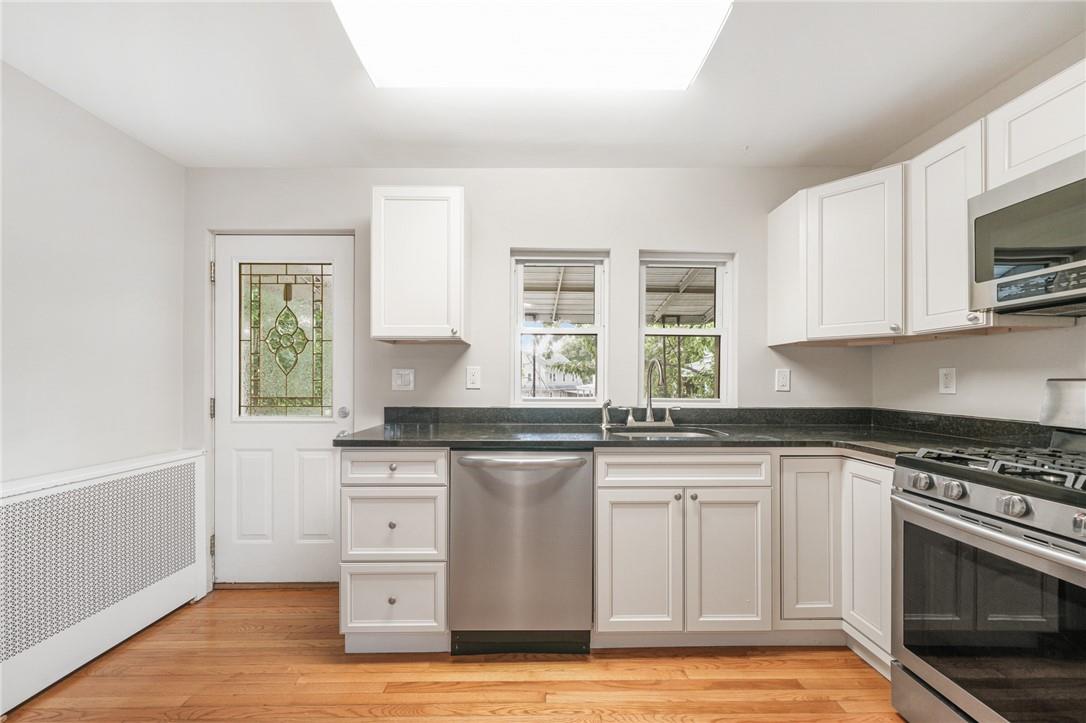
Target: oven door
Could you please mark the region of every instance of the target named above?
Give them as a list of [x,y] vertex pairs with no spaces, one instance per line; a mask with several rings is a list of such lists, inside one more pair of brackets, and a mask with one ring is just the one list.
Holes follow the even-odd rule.
[[895,492],[893,499],[893,607],[892,654],[910,671],[967,714],[978,721],[1037,721],[1086,723],[1086,558],[1012,537],[959,516],[956,510]]

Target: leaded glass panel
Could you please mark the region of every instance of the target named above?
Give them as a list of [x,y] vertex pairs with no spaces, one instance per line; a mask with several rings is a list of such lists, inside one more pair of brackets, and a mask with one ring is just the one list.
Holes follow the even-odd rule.
[[330,263],[297,264],[260,262],[239,264],[239,410],[239,416],[332,416],[332,378],[331,297],[332,267]]

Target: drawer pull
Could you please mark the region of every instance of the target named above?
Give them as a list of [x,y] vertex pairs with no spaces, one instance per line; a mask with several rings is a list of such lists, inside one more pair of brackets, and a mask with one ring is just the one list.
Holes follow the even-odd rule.
[[677,493],[674,495],[674,499],[677,500],[677,501],[682,499],[682,495],[681,493]]
[[393,529],[394,530],[397,526],[396,522],[392,521],[391,520],[388,524],[389,529]]
[[388,465],[388,469],[393,472],[397,471],[398,465],[395,463],[391,463]]
[[698,495],[697,493],[693,493],[690,495],[690,499],[693,501],[697,501],[698,499]]
[[391,605],[395,605],[397,601],[398,600],[394,597],[389,597],[388,600],[388,604]]

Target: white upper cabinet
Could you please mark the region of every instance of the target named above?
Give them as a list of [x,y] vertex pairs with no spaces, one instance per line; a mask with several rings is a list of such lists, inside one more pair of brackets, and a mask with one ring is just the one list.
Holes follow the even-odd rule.
[[1080,61],[991,113],[987,118],[988,189],[996,187],[1086,149],[1086,61]]
[[984,191],[984,152],[983,121],[978,121],[909,161],[906,168],[908,207],[907,232],[907,254],[909,313],[908,326],[911,333],[924,333],[983,325],[990,315],[970,311],[970,255],[967,199]]
[[466,341],[466,250],[464,190],[459,187],[374,187],[371,238],[371,337],[387,341]]
[[818,186],[807,191],[807,338],[818,339],[890,336],[904,332],[903,297],[903,175],[901,165],[895,165]]

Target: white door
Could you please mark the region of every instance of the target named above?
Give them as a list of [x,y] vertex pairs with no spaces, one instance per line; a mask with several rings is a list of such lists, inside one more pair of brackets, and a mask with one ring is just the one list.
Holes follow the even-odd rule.
[[683,494],[682,488],[643,488],[639,489],[600,489],[597,498],[597,628],[601,632],[620,631],[681,631],[683,627]]
[[996,187],[1080,152],[1086,150],[1086,60],[1077,63],[992,112],[987,118],[988,140],[988,189]]
[[796,458],[782,460],[780,496],[781,619],[840,619],[840,558],[841,460],[836,458]]
[[916,157],[907,164],[908,228],[907,238],[909,317],[909,332],[928,332],[982,325],[987,321],[988,313],[970,311],[971,272],[967,199],[983,192],[984,162],[983,121],[978,121]]
[[754,488],[699,488],[686,490],[686,631],[739,630],[769,630],[771,626],[771,591],[772,587],[771,490],[767,487]]
[[886,652],[890,650],[891,586],[891,494],[893,469],[847,459],[843,468],[842,600],[844,620]]
[[903,332],[903,174],[901,165],[895,165],[810,188],[807,193],[808,235],[808,305],[808,338],[840,338],[895,335]]
[[353,319],[353,236],[263,236],[221,235],[216,237],[215,326],[215,488],[216,580],[226,582],[336,581],[339,577],[338,452],[331,445],[336,433],[352,429]]

